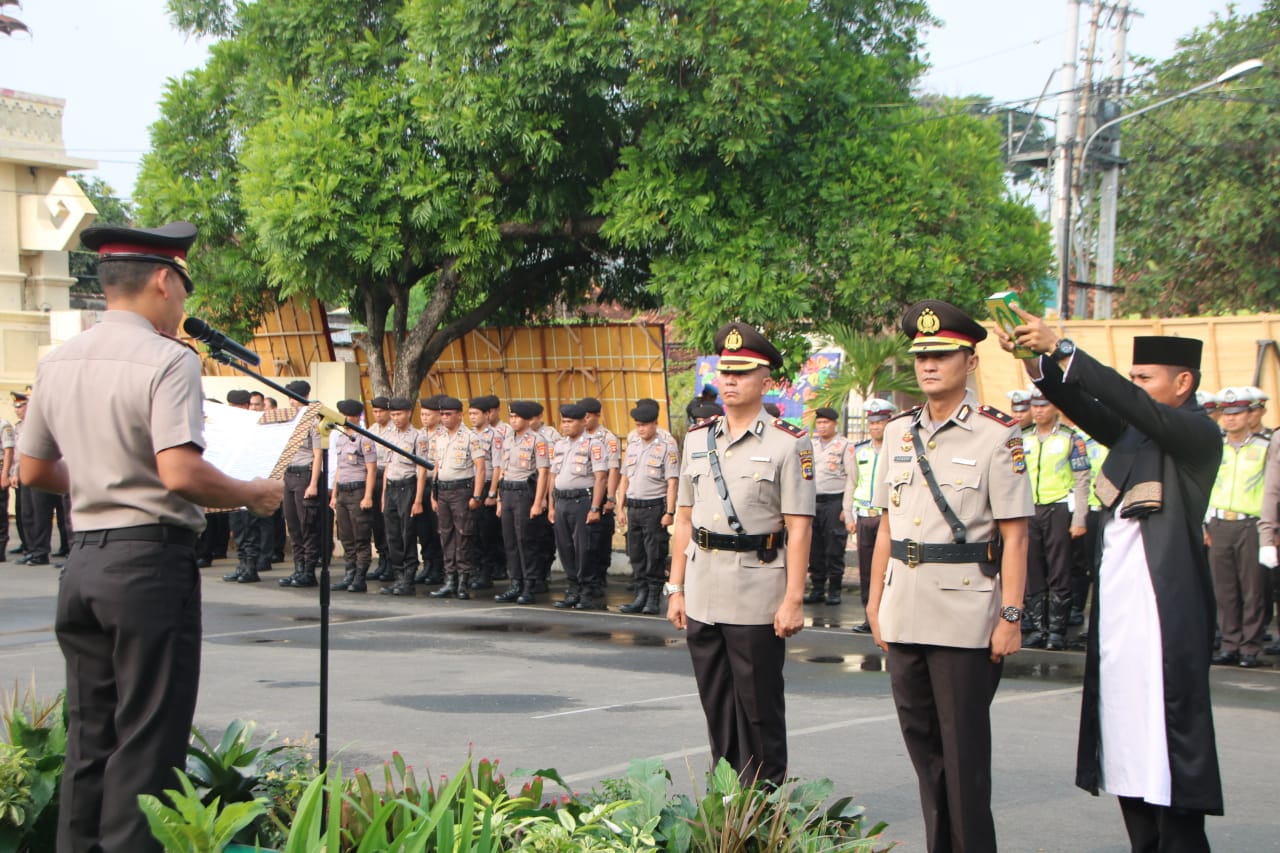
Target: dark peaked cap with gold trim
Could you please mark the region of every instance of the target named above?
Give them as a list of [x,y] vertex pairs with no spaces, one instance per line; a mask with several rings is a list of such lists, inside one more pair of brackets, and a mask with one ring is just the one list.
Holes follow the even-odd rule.
[[186,264],[186,254],[196,237],[197,233],[195,226],[187,222],[175,222],[155,229],[130,228],[119,226],[97,226],[86,229],[81,236],[81,241],[85,247],[98,253],[100,262],[111,261],[126,261],[167,264],[180,274],[187,292],[192,293],[195,288]]
[[727,373],[748,372],[759,367],[780,368],[784,364],[782,354],[755,327],[739,322],[731,322],[721,327],[714,338],[714,348],[719,357],[717,371]]
[[962,348],[976,349],[976,344],[987,337],[987,331],[962,310],[951,304],[940,300],[925,300],[916,303],[906,310],[900,328],[912,342],[909,353],[953,352]]

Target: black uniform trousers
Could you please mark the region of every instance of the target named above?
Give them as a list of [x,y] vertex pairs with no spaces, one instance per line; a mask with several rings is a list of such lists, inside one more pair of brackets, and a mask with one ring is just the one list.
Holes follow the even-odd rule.
[[914,644],[890,643],[887,657],[893,693],[903,737],[918,778],[928,853],[995,853],[997,847],[991,806],[991,736],[989,707],[997,689],[1004,664],[991,662],[989,650]]
[[324,484],[320,485],[314,498],[304,498],[311,476],[310,468],[303,470],[294,470],[290,468],[285,472],[283,506],[287,529],[294,548],[294,559],[305,568],[315,569],[320,563],[320,547],[321,532],[320,523],[322,504],[326,499]]
[[206,527],[200,536],[197,548],[197,558],[211,562],[216,559],[221,559],[227,557],[227,549],[230,533],[230,518],[232,513],[221,512],[206,514]]
[[477,566],[485,580],[506,575],[507,563],[507,549],[504,544],[505,526],[502,520],[496,515],[496,506],[483,505],[483,500],[482,505],[476,512],[476,556]]
[[10,504],[9,487],[0,488],[0,555],[7,555],[8,547],[10,536],[9,532],[10,516]]
[[24,543],[28,557],[38,560],[48,560],[50,555],[53,523],[55,508],[61,500],[60,496],[34,488],[24,487],[21,491],[21,509],[23,516]]
[[536,488],[529,482],[512,487],[501,485],[502,514],[500,520],[508,575],[512,582],[532,583],[537,580],[535,559],[536,555],[535,520],[530,518]]
[[438,515],[432,507],[428,497],[424,497],[423,504],[423,511],[418,515],[414,517],[415,533],[420,551],[422,565],[429,569],[433,567],[437,573],[443,567],[443,554],[439,532]]
[[335,512],[338,535],[343,547],[345,563],[348,569],[361,568],[368,568],[371,561],[371,542],[373,510],[361,508],[360,504],[365,494],[366,480],[347,484],[336,484]]
[[572,590],[591,585],[595,570],[592,563],[591,538],[591,528],[600,524],[587,525],[586,520],[590,510],[590,497],[576,498],[555,498],[555,519],[554,526],[556,546],[560,561]]
[[772,625],[705,624],[691,618],[687,622],[686,635],[700,698],[706,718],[713,766],[723,757],[735,769],[745,784],[760,779],[782,784],[786,776],[787,751],[783,667],[785,660],[785,641],[777,636]]
[[443,483],[437,492],[438,518],[445,574],[469,575],[476,567],[475,546],[475,535],[477,514],[470,509],[469,503],[474,494],[474,480],[466,480],[461,487],[445,488]]
[[416,491],[416,476],[411,476],[397,480],[388,480],[385,487],[386,491],[383,507],[388,562],[396,574],[416,571],[417,566],[414,523],[411,513]]
[[1072,608],[1083,613],[1087,611],[1087,603],[1090,589],[1096,581],[1097,576],[1099,552],[1097,548],[1097,541],[1100,513],[1099,509],[1091,507],[1087,517],[1085,535],[1072,540],[1073,565],[1072,570]]
[[591,555],[588,561],[588,570],[591,586],[603,589],[612,560],[612,542],[616,527],[616,514],[612,511],[604,511],[598,522],[587,526],[590,539],[588,547]]
[[[239,509],[229,513],[221,513],[217,515],[230,515],[229,524],[236,547],[239,566],[251,567],[256,570],[261,567],[263,545],[262,526],[256,523],[258,518],[246,509]],[[210,513],[210,518],[215,514]]]
[[549,579],[552,565],[556,557],[556,539],[553,524],[549,521],[549,514],[545,511],[533,520],[534,550],[534,575],[538,580],[545,582]]
[[158,795],[177,784],[173,768],[184,768],[197,696],[201,651],[201,598],[193,532],[186,532],[187,544],[109,540],[105,544],[73,545],[59,587],[55,631],[66,662],[67,706],[69,714],[65,773],[61,787],[57,849],[61,853],[159,853],[161,845],[152,838],[136,797],[143,793]]
[[844,555],[849,534],[841,519],[843,493],[818,494],[815,509],[809,557],[809,572],[814,589],[820,589],[831,577],[842,578],[844,570]]
[[1209,853],[1210,848],[1204,829],[1204,813],[1150,804],[1139,798],[1118,797],[1123,818],[1131,844],[1132,853]]
[[1259,655],[1264,644],[1262,640],[1266,622],[1267,592],[1266,571],[1258,561],[1259,543],[1258,520],[1254,518],[1235,520],[1211,518],[1208,523],[1210,565],[1222,639],[1220,652]]
[[878,515],[867,517],[859,515],[856,522],[855,532],[859,571],[860,595],[864,609],[868,603],[871,584],[871,574],[872,560],[877,536],[881,521]]
[[384,468],[378,468],[377,471],[373,497],[374,501],[371,523],[371,533],[373,542],[380,557],[387,557],[388,551],[382,502],[382,496],[384,485]]
[[665,498],[650,506],[627,506],[628,526],[626,538],[629,559],[636,578],[639,582],[652,586],[662,584],[666,579],[670,535],[667,527],[660,522],[665,512]]
[[1037,504],[1029,524],[1026,593],[1028,597],[1049,591],[1054,597],[1067,598],[1071,594],[1072,543],[1070,535],[1071,515],[1065,502],[1049,504]]
[[14,499],[14,508],[15,524],[20,544],[24,553],[26,552],[27,535],[25,529],[23,505],[27,498],[26,494],[27,488],[20,485],[16,477],[13,479]]

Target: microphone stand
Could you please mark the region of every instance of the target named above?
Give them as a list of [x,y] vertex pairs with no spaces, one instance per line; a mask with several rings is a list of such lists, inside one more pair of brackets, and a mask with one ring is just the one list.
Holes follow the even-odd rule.
[[[330,575],[333,519],[327,501],[320,498],[320,522],[322,533],[319,586],[320,618],[319,730],[317,734],[319,767],[327,769],[329,679]],[[361,427],[347,422],[346,417],[322,405],[320,409],[322,445],[320,484],[323,489],[328,489],[328,435],[335,427],[352,431],[429,470],[435,466],[425,459],[402,449]],[[211,347],[208,352],[211,358],[257,380],[264,385],[303,405],[309,405],[315,402],[278,384],[245,365],[233,354],[218,348]]]

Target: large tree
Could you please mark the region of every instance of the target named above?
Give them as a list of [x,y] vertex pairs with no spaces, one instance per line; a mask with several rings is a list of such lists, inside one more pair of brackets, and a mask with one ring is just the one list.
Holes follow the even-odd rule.
[[1174,56],[1147,69],[1140,94],[1127,108],[1134,109],[1197,85],[1245,59],[1262,57],[1265,67],[1223,87],[1192,96],[1120,125],[1123,130],[1122,155],[1130,161],[1123,175],[1117,231],[1117,282],[1125,286],[1118,309],[1153,317],[1258,310],[1273,311],[1280,300],[1280,268],[1275,247],[1280,244],[1280,139],[1276,132],[1280,108],[1280,4],[1270,0],[1254,15],[1239,15],[1234,9],[1182,39]]
[[[678,306],[681,323],[695,345],[706,346],[716,325],[732,315],[765,325],[793,341],[792,355],[803,355],[802,331],[832,320],[877,328],[913,298],[944,295],[971,306],[988,292],[1040,274],[1049,260],[1046,239],[1028,208],[1006,197],[1000,178],[998,133],[989,121],[913,105],[909,90],[919,71],[917,29],[929,19],[917,0],[734,1],[728,2],[445,0],[367,0],[355,8],[335,2],[170,0],[180,26],[223,36],[206,67],[172,83],[138,192],[146,217],[193,216],[208,236],[193,264],[214,295],[206,307],[251,324],[265,288],[347,304],[367,325],[373,387],[410,395],[447,343],[481,323],[517,322],[588,299]],[[381,360],[383,338],[389,334],[397,356],[393,376]],[[416,287],[428,293],[417,316],[410,316],[410,294]]]

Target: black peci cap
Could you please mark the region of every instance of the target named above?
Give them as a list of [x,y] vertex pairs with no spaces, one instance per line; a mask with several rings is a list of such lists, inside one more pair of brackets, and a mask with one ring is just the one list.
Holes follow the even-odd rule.
[[226,396],[227,403],[234,406],[247,406],[250,402],[250,393],[248,390],[236,389],[228,392]]
[[106,225],[87,228],[81,235],[81,241],[85,247],[98,253],[99,261],[157,263],[166,264],[179,273],[187,293],[193,293],[194,287],[186,262],[187,252],[198,234],[195,226],[188,222],[179,221],[151,229]]
[[509,405],[510,413],[524,419],[531,419],[542,413],[542,406],[536,402],[528,401],[512,401]]
[[577,420],[581,420],[585,418],[587,411],[581,404],[562,404],[559,411],[562,419]]
[[759,330],[745,323],[733,322],[720,327],[714,339],[714,350],[720,357],[717,370],[725,373],[748,372],[764,365],[775,371],[783,365],[783,358],[779,350],[765,338]]
[[349,417],[359,417],[364,412],[364,406],[360,401],[352,399],[344,399],[336,404],[337,410],[342,414]]
[[1133,365],[1163,365],[1186,368],[1192,370],[1200,370],[1203,343],[1200,339],[1169,336],[1137,336],[1133,342]]
[[295,380],[290,382],[285,386],[286,390],[305,397],[309,397],[311,390],[309,382],[302,380]]
[[907,309],[902,319],[901,329],[911,341],[909,353],[953,352],[963,348],[975,350],[976,344],[987,337],[988,332],[965,312],[951,304],[940,300],[925,300],[916,303]]

